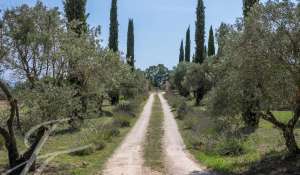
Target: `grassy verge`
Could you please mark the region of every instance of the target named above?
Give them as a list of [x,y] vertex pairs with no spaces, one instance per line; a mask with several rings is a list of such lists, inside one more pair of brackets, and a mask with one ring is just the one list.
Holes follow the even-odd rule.
[[[243,153],[236,155],[220,155],[214,148],[218,149],[221,146],[226,145],[225,140],[219,140],[219,138],[214,137],[215,132],[212,128],[214,125],[214,121],[204,112],[203,107],[195,107],[191,101],[185,99],[190,111],[186,113],[188,114],[181,120],[176,119],[186,145],[189,150],[199,162],[209,168],[225,174],[245,174],[252,169],[256,169],[254,174],[264,173],[268,172],[269,173],[274,170],[278,171],[279,166],[279,162],[273,161],[274,157],[280,161],[282,156],[287,152],[281,132],[270,123],[263,120],[260,121],[259,128],[253,133],[239,143],[243,149]],[[182,101],[182,97],[172,94],[165,95],[171,106],[174,106],[176,110],[180,105],[175,103]],[[292,112],[286,111],[274,111],[274,113],[278,119],[284,122],[288,121],[292,114]],[[299,160],[294,160],[284,163],[291,165],[288,167],[282,167],[283,169],[287,169],[294,172],[300,171],[300,161]],[[295,133],[298,144],[300,145],[300,126],[298,122]],[[266,160],[268,167],[264,164],[260,163]],[[204,148],[209,146],[211,149]],[[282,175],[287,173],[278,173]],[[217,139],[218,143],[214,143]],[[258,171],[258,166],[260,166]]]
[[163,155],[162,145],[163,127],[163,114],[160,101],[157,95],[156,95],[152,110],[152,113],[148,128],[145,142],[144,147],[144,152],[145,166],[149,167],[153,170],[160,172],[164,172]]
[[[100,144],[101,146],[97,148],[92,148],[76,154],[65,154],[57,156],[54,160],[50,162],[43,174],[67,175],[86,175],[97,174],[102,169],[104,164],[114,151],[117,148],[136,121],[137,117],[133,117],[131,112],[129,115],[124,112],[117,112],[110,106],[108,106],[103,109],[109,113],[113,113],[113,116],[106,116],[95,118],[85,120],[84,124],[79,131],[71,132],[67,132],[68,125],[60,126],[57,130],[62,131],[49,138],[42,150],[41,155],[42,155],[59,151],[63,151],[93,143]],[[0,172],[7,164],[7,154],[5,150],[0,150]],[[140,101],[138,106],[133,113],[138,116],[142,109],[146,101]],[[23,147],[23,138],[18,136],[18,142],[21,147]],[[125,121],[127,122],[126,126],[121,126],[121,121]],[[42,163],[41,159],[38,163]]]

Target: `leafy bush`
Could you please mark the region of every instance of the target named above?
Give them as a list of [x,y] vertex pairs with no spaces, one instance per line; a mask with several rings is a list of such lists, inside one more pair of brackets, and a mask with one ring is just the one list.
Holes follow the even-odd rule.
[[94,141],[93,144],[94,144],[97,151],[104,149],[106,145],[105,143],[106,142],[101,139],[98,139]]
[[119,118],[115,118],[113,122],[113,126],[122,128],[126,127],[130,127],[130,121],[124,117],[117,117]]
[[177,118],[181,120],[182,120],[189,111],[188,107],[185,101],[181,102],[181,103],[177,109]]
[[120,132],[119,129],[112,127],[111,128],[107,128],[107,129],[102,131],[102,137],[104,140],[108,140],[107,141],[112,139],[112,137],[114,137],[119,136]]
[[129,101],[121,101],[117,106],[115,109],[116,111],[123,112],[131,112],[133,110],[133,106],[131,102]]
[[220,144],[218,144],[216,150],[218,154],[225,156],[234,156],[244,154],[245,151],[241,141],[236,139],[227,139],[223,142],[220,142]]
[[169,104],[172,108],[176,109],[180,106],[183,101],[185,101],[185,98],[178,95],[172,94],[172,92],[169,92],[165,94],[166,99],[167,99]]

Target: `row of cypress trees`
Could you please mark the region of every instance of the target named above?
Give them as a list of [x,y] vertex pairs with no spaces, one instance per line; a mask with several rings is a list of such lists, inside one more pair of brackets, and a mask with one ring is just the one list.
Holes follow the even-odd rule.
[[[204,5],[203,0],[198,0],[198,3],[196,13],[197,18],[196,20],[195,43],[196,41],[195,56],[193,62],[197,63],[202,64],[206,56],[211,56],[215,55],[215,50],[214,35],[212,26],[210,27],[208,41],[208,49],[206,53],[205,40],[205,9]],[[258,126],[259,120],[255,114],[254,109],[257,104],[258,103],[245,100],[245,110],[242,115],[248,128],[255,128]],[[190,37],[188,33],[191,29],[189,27],[187,31],[186,42],[186,57],[184,57],[184,50],[183,41],[181,41],[180,51],[179,58],[179,63],[184,61],[189,62],[190,48]],[[247,18],[249,13],[254,5],[260,1],[258,0],[243,0],[243,14],[245,21],[245,31],[248,27],[246,18]],[[223,47],[223,43],[219,43],[219,48],[218,53],[219,57],[222,53]],[[226,24],[222,23],[220,27],[220,35],[222,35],[222,29],[226,28]],[[244,91],[244,93],[249,95],[253,97],[252,92]]]
[[[70,28],[76,32],[79,36],[83,33],[87,32],[88,30],[87,20],[88,14],[86,14],[86,6],[87,0],[66,0],[62,3],[64,3],[64,8],[66,17],[68,21],[68,23],[75,21],[79,23],[74,26],[70,26]],[[119,27],[118,18],[117,0],[112,0],[110,14],[109,40],[108,46],[110,50],[114,52],[118,52],[119,51],[118,42],[118,32],[119,34],[118,25]],[[129,19],[128,27],[127,42],[127,55],[126,53],[127,62],[134,70],[134,61],[135,63],[134,56],[134,24],[133,19]]]
[[[210,27],[208,43],[208,50],[206,49],[205,42],[205,7],[203,1],[204,0],[198,0],[198,3],[196,13],[196,17],[197,17],[196,21],[195,42],[196,46],[195,50],[195,54],[193,57],[193,62],[201,64],[207,56],[211,56],[215,55],[215,47],[214,34],[212,26]],[[186,32],[186,40],[185,51],[183,48],[183,40],[181,41],[179,57],[179,62],[190,62],[191,54],[191,45],[190,30],[190,26],[189,26]]]
[[[203,0],[198,0],[198,2],[196,12],[196,20],[195,43],[196,45],[195,50],[195,54],[193,57],[193,62],[201,64],[207,56],[213,56],[216,54],[215,41],[214,33],[212,25],[211,28],[210,26],[208,41],[208,49],[206,49],[205,42],[205,8]],[[182,48],[184,48],[183,44],[183,40],[181,40],[179,56],[179,62],[190,62],[191,52],[190,26],[187,30],[186,33],[186,41],[185,50]],[[246,19],[247,15],[255,3],[259,2],[259,0],[243,0],[243,14]]]
[[[118,21],[117,0],[112,0],[111,8],[110,13],[110,20],[109,45],[109,49],[115,52],[117,52],[119,51],[118,44],[118,28],[119,24]],[[134,70],[134,64],[135,60],[134,53],[134,23],[133,19],[129,19],[128,25],[127,42],[127,52],[126,56],[127,62]]]

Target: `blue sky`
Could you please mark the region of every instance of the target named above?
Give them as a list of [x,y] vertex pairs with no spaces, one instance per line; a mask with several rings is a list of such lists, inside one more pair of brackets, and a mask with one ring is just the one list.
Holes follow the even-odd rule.
[[[191,26],[192,38],[192,45],[194,48],[194,36],[195,12],[197,0],[119,0],[118,2],[119,32],[119,45],[121,51],[126,51],[126,40],[128,20],[129,18],[133,18],[135,23],[136,63],[137,67],[144,69],[152,65],[162,63],[171,68],[177,64],[179,48],[181,39],[184,39],[186,30],[189,25]],[[204,0],[206,8],[206,23],[207,33],[211,24],[216,29],[222,21],[228,23],[234,23],[236,18],[242,16],[242,0]],[[102,30],[101,38],[103,39],[103,45],[107,46],[109,23],[109,9],[110,11],[111,0],[87,0],[87,11],[90,15],[87,22],[92,26],[100,25]],[[36,0],[0,0],[0,5],[1,9],[9,8],[18,5],[25,3],[32,5],[35,4]],[[59,6],[62,12],[62,0],[42,0],[48,7]]]

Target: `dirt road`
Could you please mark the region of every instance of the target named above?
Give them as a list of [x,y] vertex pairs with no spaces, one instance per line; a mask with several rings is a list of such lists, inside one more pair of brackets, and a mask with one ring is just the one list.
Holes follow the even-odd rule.
[[181,136],[179,132],[178,127],[173,114],[170,107],[164,97],[162,93],[160,93],[159,96],[162,106],[164,114],[164,128],[165,132],[163,144],[164,144],[165,158],[167,170],[169,175],[212,175],[212,174],[208,172],[203,168],[202,168],[193,160],[191,155],[187,152]]
[[[102,173],[104,175],[160,175],[161,173],[150,171],[150,168],[144,167],[143,152],[143,146],[145,141],[145,137],[147,132],[147,128],[150,120],[153,103],[155,94],[151,94],[148,100],[140,117],[132,129],[126,137],[120,146],[106,164],[105,168]],[[162,93],[159,93],[159,98],[161,102],[164,115],[164,129],[163,146],[165,166],[167,170],[167,175],[211,175],[213,174],[208,172],[203,168],[202,168],[195,162],[190,154],[186,150],[181,136],[179,132],[178,127],[173,114],[170,107],[164,97]]]
[[102,174],[105,175],[147,175],[151,174],[147,168],[143,167],[144,162],[143,157],[142,149],[145,138],[146,132],[151,114],[152,107],[154,99],[154,94],[151,94],[145,106],[141,115],[135,125],[126,137],[120,146],[113,155],[108,161]]

